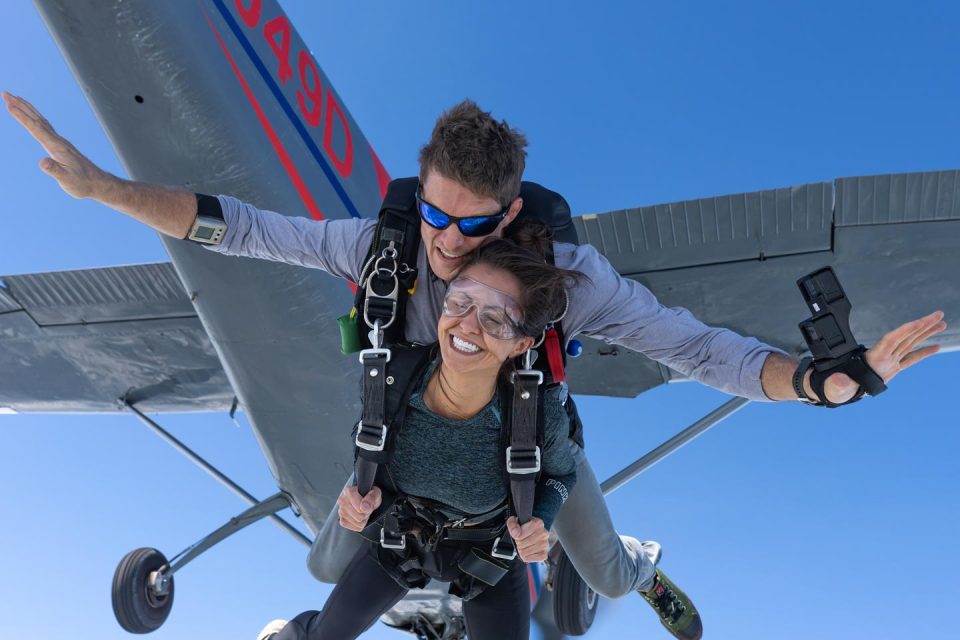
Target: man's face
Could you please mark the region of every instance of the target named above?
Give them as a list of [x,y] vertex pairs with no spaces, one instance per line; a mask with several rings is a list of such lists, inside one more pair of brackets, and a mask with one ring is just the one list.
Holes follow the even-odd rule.
[[[488,237],[502,235],[502,230],[518,215],[523,201],[518,197],[511,205],[508,213],[497,228],[489,235],[478,237],[465,237],[455,223],[442,230],[436,229],[421,219],[421,234],[430,267],[436,276],[445,281],[450,281],[459,269],[464,257],[479,246]],[[454,180],[448,178],[430,169],[422,186],[422,199],[451,216],[460,217],[494,215],[502,212],[502,207],[494,198],[479,196]]]

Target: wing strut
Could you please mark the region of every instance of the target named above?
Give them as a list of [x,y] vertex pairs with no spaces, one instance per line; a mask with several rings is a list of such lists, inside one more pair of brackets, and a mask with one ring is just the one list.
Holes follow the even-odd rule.
[[[278,496],[274,496],[263,503],[242,488],[154,421],[144,414],[124,397],[120,401],[121,406],[130,410],[138,419],[179,452],[254,508],[265,503],[274,501]],[[309,538],[275,513],[283,507],[279,507],[261,515],[257,519],[267,516],[296,540],[309,547],[313,544]],[[286,496],[287,505],[297,513],[296,508],[291,498],[285,494],[277,494]]]
[[658,462],[663,459],[737,411],[751,401],[741,397],[734,397],[687,428],[677,434],[603,482],[600,487],[604,495],[608,495],[633,479]]

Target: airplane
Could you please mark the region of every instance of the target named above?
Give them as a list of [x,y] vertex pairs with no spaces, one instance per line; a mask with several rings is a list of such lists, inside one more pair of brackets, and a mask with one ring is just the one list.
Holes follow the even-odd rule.
[[[9,396],[1,404],[21,412],[37,410],[114,411],[119,398],[124,397],[137,409],[150,413],[189,410],[231,410],[234,397],[239,399],[264,445],[265,453],[279,485],[294,495],[304,520],[315,528],[342,484],[346,469],[317,469],[317,477],[297,478],[297,472],[316,464],[317,452],[348,460],[345,440],[341,452],[330,452],[330,443],[339,441],[332,435],[340,425],[349,423],[354,414],[353,386],[345,386],[342,366],[316,366],[333,355],[322,346],[330,344],[330,315],[348,306],[349,291],[320,274],[306,274],[274,265],[243,263],[242,269],[233,260],[222,274],[215,265],[223,261],[165,240],[186,293],[176,290],[179,284],[168,267],[140,267],[68,274],[52,274],[46,277],[6,277],[5,313],[7,320],[19,322],[29,315],[37,327],[43,327],[48,344],[73,342],[85,351],[84,340],[97,343],[97,325],[119,322],[146,322],[147,317],[161,321],[154,326],[163,325],[151,339],[158,339],[169,331],[177,331],[197,342],[187,342],[184,350],[177,353],[158,353],[156,363],[144,362],[142,353],[137,353],[136,361],[146,368],[155,366],[154,371],[117,374],[125,380],[104,380],[98,376],[88,376],[114,392],[78,399],[69,397],[69,389],[78,387],[63,378],[66,395],[54,394],[39,398],[27,395]],[[581,238],[597,243],[623,272],[642,279],[657,292],[665,303],[689,306],[699,317],[732,326],[795,351],[800,347],[796,330],[796,292],[791,290],[792,280],[804,270],[824,262],[825,254],[834,254],[837,266],[843,265],[845,287],[861,293],[857,296],[862,306],[883,305],[883,297],[876,292],[885,290],[889,283],[877,279],[877,264],[864,263],[860,253],[844,260],[842,254],[848,240],[852,244],[875,241],[868,234],[875,229],[861,229],[862,224],[840,225],[839,232],[828,223],[844,219],[836,216],[846,214],[842,196],[838,195],[839,209],[832,207],[833,194],[850,194],[853,189],[863,190],[865,185],[885,184],[893,192],[895,186],[906,194],[916,189],[921,201],[935,187],[925,186],[925,181],[955,179],[945,172],[936,176],[925,175],[890,179],[865,179],[838,183],[837,187],[820,185],[741,197],[746,210],[752,205],[761,210],[755,219],[764,222],[763,209],[770,202],[776,207],[802,197],[808,207],[814,200],[809,194],[816,193],[822,206],[820,213],[829,233],[822,226],[801,238],[791,238],[778,247],[776,238],[772,249],[753,241],[716,247],[717,252],[709,257],[709,266],[697,262],[692,252],[660,247],[643,255],[649,262],[638,262],[640,252],[624,252],[617,241],[623,238],[618,225],[630,225],[632,220],[653,224],[656,231],[665,231],[666,225],[656,224],[661,215],[673,221],[674,210],[685,211],[690,207],[719,206],[725,201],[731,212],[738,198],[693,202],[666,208],[616,213],[578,221]],[[101,23],[93,8],[83,7],[82,16],[59,15],[71,28],[66,32],[53,27],[80,77],[96,78],[96,83],[87,84],[91,97],[111,136],[116,142],[131,176],[160,182],[208,184],[226,193],[242,193],[223,178],[221,168],[231,164],[224,158],[207,159],[193,148],[180,146],[184,139],[171,140],[170,147],[178,147],[175,162],[157,162],[169,151],[144,143],[151,135],[164,137],[178,133],[167,126],[160,132],[143,124],[158,116],[125,109],[153,106],[154,102],[148,89],[164,86],[163,91],[170,90],[167,61],[152,73],[137,74],[138,81],[148,85],[129,100],[134,106],[112,102],[117,86],[129,84],[131,72],[116,64],[103,65],[104,55],[113,61],[131,59],[138,65],[144,60],[105,51],[88,52],[67,37],[77,38],[76,27],[85,23],[93,28]],[[340,185],[344,192],[359,199],[367,197],[364,214],[376,209],[375,189],[363,189],[353,181],[365,176],[368,187],[380,184],[374,156],[355,151],[366,147],[350,116],[334,97],[331,104],[329,84],[317,68],[327,90],[326,105],[334,105],[323,113],[327,118],[317,123],[324,129],[312,136],[314,150],[308,142],[301,141],[304,147],[291,156],[299,171],[312,173],[302,184],[317,185],[323,195],[321,211],[348,209],[337,189],[323,182],[323,170],[316,158],[333,149],[330,160],[333,172],[342,169],[347,158],[345,147],[335,146],[346,141],[346,129],[350,127],[356,165],[350,170],[351,178]],[[197,53],[190,47],[210,47],[203,52],[217,54],[226,60],[221,70],[239,77],[235,69],[257,69],[248,50],[261,51],[261,59],[274,54],[268,42],[258,41],[247,33],[248,47],[243,44],[245,18],[252,20],[251,14],[228,2],[200,4],[198,21],[180,34],[181,23],[169,37],[190,39],[191,44],[182,48],[184,56]],[[121,284],[126,276],[139,282],[170,286],[157,292],[151,303],[170,305],[151,315],[142,309],[119,309],[119,315],[89,317],[94,310],[88,301],[80,300],[84,336],[69,336],[64,328],[79,324],[66,307],[53,308],[37,303],[30,293],[40,295],[55,290],[66,293],[74,289],[60,287],[58,280],[80,279],[87,284],[103,286],[115,275]],[[586,353],[572,368],[574,390],[628,396],[675,377],[672,373],[631,354],[586,342]],[[722,303],[735,298],[718,283],[732,281],[737,266],[746,262],[755,268],[757,282],[751,282],[751,290],[757,292],[757,299],[775,300],[774,311],[763,319],[782,333],[750,325],[751,316],[756,316],[756,308],[724,308]],[[938,230],[950,220],[937,221],[940,200],[934,197],[933,219],[918,218],[916,231],[930,231],[924,242],[926,263],[915,263],[917,271],[905,273],[909,281],[916,281],[930,261],[940,265],[939,259],[949,260],[955,246],[949,244],[952,235]],[[251,179],[262,179],[271,191],[270,208],[293,212],[311,211],[310,202],[298,202],[297,186],[286,187],[286,194],[275,186],[292,180],[277,167],[263,169],[259,164],[256,176],[230,177],[247,181],[247,189],[253,189]],[[314,295],[323,300],[323,313],[311,313],[310,307],[296,306],[305,316],[292,318],[275,313],[295,305],[289,298],[274,299],[276,306],[254,285],[269,281],[269,293],[282,292],[288,295],[292,289],[277,283],[294,282],[304,295]],[[298,370],[311,378],[290,380],[289,360],[273,365],[277,368],[270,372],[267,353],[275,355],[279,350],[295,351],[302,358],[303,341],[315,341],[317,352],[308,356],[314,371]],[[254,108],[233,98],[247,94],[241,81],[236,79],[235,96],[217,98],[230,103],[219,115],[222,119],[248,124],[243,130],[263,125]],[[8,376],[0,386],[5,392],[28,393],[37,391],[36,385],[9,361],[3,367]],[[322,416],[330,431],[316,432],[317,419],[307,420],[300,416],[300,423],[310,422],[309,438],[296,437],[296,447],[292,445],[287,428],[298,421],[296,413],[314,411],[313,416]],[[284,430],[279,429],[267,416],[276,415],[268,401],[272,391],[275,396],[288,395],[297,399],[296,407],[283,407]],[[885,327],[881,313],[874,312],[875,324],[865,321],[857,327],[858,337],[868,344]],[[244,309],[257,319],[259,335],[252,336],[248,318],[236,319],[236,299],[253,302]],[[288,115],[265,77],[261,75],[261,96],[273,95],[278,103],[266,108],[281,117]],[[262,157],[263,141],[238,139],[237,147],[258,158]],[[275,6],[264,2],[260,22],[255,23],[257,36],[261,26],[281,15]],[[234,57],[235,68],[225,52],[227,40],[251,57],[242,64]],[[207,356],[207,360],[191,362],[189,375],[179,374],[165,358],[181,365],[187,357]],[[931,282],[928,289],[914,289],[912,302],[918,303],[938,298]],[[298,127],[295,120],[281,121],[286,134],[277,136],[280,140],[296,139]],[[252,371],[277,385],[275,390],[257,388],[251,379]],[[162,29],[150,30],[148,20],[129,26],[138,33],[167,33]],[[61,8],[54,3],[38,3],[48,20]],[[124,144],[133,149],[150,148],[149,158],[138,157],[137,151],[124,152]],[[279,87],[281,95],[298,96],[293,84]],[[305,484],[330,487],[326,493],[302,490]],[[131,300],[108,302],[112,313],[118,313],[117,305],[131,304]],[[903,228],[897,227],[895,236],[887,238],[893,251]],[[302,102],[288,96],[288,106],[295,112]],[[132,30],[127,44],[143,45]],[[322,398],[315,397],[315,390],[322,387],[331,394]],[[221,177],[203,178],[203,171],[210,168]],[[143,16],[166,9],[143,7]],[[165,125],[172,115],[160,104]],[[199,44],[198,32],[208,36],[210,42]],[[172,24],[154,13],[157,25]],[[623,375],[622,371],[643,372],[640,376],[630,377]],[[292,50],[303,44],[292,34]],[[118,75],[112,79],[103,70],[105,65]],[[97,97],[97,92],[111,93],[111,100]],[[231,27],[228,16],[232,16],[240,34]],[[56,383],[58,378],[47,375],[45,383]],[[163,40],[157,43],[166,52],[169,42]],[[263,340],[264,328],[269,328],[270,340]],[[98,70],[83,72],[84,65],[92,65]],[[174,80],[185,81],[188,74],[178,74]],[[302,68],[312,75],[310,63],[304,63]],[[234,344],[247,345],[234,354]],[[279,26],[279,38],[283,41],[283,28]],[[918,215],[928,215],[920,205]],[[791,242],[804,243],[799,250]],[[205,344],[202,336],[214,336]],[[768,289],[759,288],[766,282],[771,283]],[[157,371],[164,371],[158,384]],[[48,405],[52,396],[57,406]],[[943,338],[950,345],[950,333]],[[217,91],[228,86],[216,84]],[[745,212],[745,220],[751,221],[750,214]],[[140,384],[145,377],[151,384]],[[599,389],[596,383],[606,379]],[[947,269],[957,265],[947,262]],[[360,167],[366,162],[365,173]],[[214,31],[226,27],[229,31]],[[231,50],[230,56],[240,55]],[[177,172],[176,176],[164,172]]]

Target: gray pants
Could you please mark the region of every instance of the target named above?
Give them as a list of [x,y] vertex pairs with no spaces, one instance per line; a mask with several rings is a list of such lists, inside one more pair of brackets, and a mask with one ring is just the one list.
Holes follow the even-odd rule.
[[[651,587],[660,548],[656,542],[641,542],[634,538],[617,535],[598,482],[581,448],[571,441],[571,450],[577,463],[577,483],[555,519],[553,528],[571,562],[588,585],[599,594],[609,598],[619,598],[637,589],[645,590]],[[319,581],[336,584],[364,541],[361,535],[340,527],[338,510],[335,506],[315,540],[308,557],[308,568]]]

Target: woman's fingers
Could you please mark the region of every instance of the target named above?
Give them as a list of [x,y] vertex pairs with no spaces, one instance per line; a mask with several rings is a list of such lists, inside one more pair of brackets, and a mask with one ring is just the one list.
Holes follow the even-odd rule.
[[507,522],[507,527],[516,547],[518,555],[526,562],[536,562],[546,560],[549,544],[549,533],[545,528],[542,521],[538,518],[534,518],[523,525],[519,524],[516,518],[511,516]]

